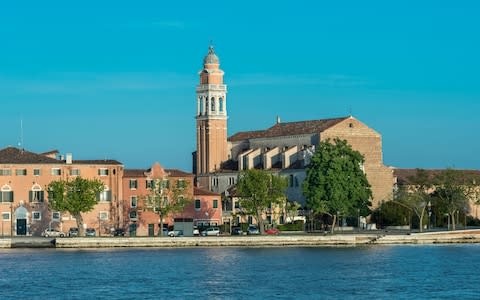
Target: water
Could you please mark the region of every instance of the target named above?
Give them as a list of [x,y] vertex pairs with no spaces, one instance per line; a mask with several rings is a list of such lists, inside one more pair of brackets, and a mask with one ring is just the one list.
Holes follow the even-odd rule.
[[72,250],[44,249],[16,249],[0,250],[0,299],[193,299],[402,299],[480,299],[479,283],[480,245],[449,245],[445,246],[412,246],[336,248],[262,248],[154,249]]

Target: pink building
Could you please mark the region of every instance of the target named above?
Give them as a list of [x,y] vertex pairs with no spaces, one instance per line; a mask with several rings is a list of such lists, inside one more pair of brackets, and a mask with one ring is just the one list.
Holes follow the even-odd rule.
[[38,236],[48,227],[65,231],[77,226],[74,218],[65,212],[51,211],[48,206],[48,194],[47,187],[52,181],[72,179],[79,176],[89,179],[98,179],[104,183],[106,189],[98,195],[99,202],[91,212],[82,214],[85,227],[95,228],[98,234],[108,234],[111,228],[117,227],[123,222],[122,217],[118,212],[119,203],[122,193],[123,164],[115,160],[73,160],[72,154],[68,154],[64,157],[59,155],[58,151],[53,151],[43,154],[39,154],[12,147],[0,149],[0,191],[1,235],[6,236],[20,236],[31,235]]
[[220,195],[194,188],[194,175],[175,169],[165,169],[158,163],[154,163],[150,169],[126,169],[124,173],[123,182],[123,196],[122,207],[124,222],[123,227],[130,236],[158,236],[160,229],[160,217],[154,206],[150,207],[146,197],[151,193],[151,181],[160,181],[163,187],[162,190],[168,202],[172,199],[173,187],[184,189],[183,197],[190,200],[182,212],[171,214],[167,216],[162,216],[163,220],[164,228],[172,229],[176,218],[188,219],[193,221],[194,225],[201,224],[211,224],[217,225],[221,224],[221,203]]

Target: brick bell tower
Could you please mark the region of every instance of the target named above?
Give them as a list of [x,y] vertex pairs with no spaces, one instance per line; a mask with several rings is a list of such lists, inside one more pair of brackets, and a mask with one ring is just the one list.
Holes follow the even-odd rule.
[[208,52],[203,61],[203,70],[199,71],[200,79],[200,84],[196,87],[197,101],[197,112],[196,116],[197,134],[197,146],[196,169],[197,176],[214,172],[221,168],[221,163],[228,159],[227,140],[227,104],[226,97],[227,89],[223,81],[224,72],[219,68],[220,63],[212,45],[210,45]]

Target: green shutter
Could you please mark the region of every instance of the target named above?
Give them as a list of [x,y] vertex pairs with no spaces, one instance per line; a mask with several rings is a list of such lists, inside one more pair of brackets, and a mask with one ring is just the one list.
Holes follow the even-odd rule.
[[29,191],[29,202],[32,202],[33,200],[33,191]]

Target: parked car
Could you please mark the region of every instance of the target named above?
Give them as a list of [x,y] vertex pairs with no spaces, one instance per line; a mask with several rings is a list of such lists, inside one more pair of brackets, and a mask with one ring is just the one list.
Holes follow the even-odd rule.
[[42,236],[47,237],[63,237],[66,235],[63,232],[55,229],[47,228],[42,232]]
[[275,228],[272,228],[265,230],[265,233],[269,235],[277,235],[281,232],[277,229]]
[[96,236],[96,232],[94,228],[87,228],[85,232],[85,236],[88,237],[94,237]]
[[233,227],[231,233],[231,235],[243,235],[243,231],[242,231],[241,227]]
[[198,228],[196,227],[194,227],[193,230],[193,235],[195,236],[199,236],[200,234],[200,232]]
[[121,237],[125,236],[125,230],[121,228],[118,228],[114,230],[112,235],[115,236],[123,236]]
[[183,230],[173,230],[168,232],[168,236],[173,237],[183,236]]
[[79,234],[79,229],[77,227],[73,227],[69,229],[68,234],[69,237],[77,237]]
[[220,234],[220,229],[217,227],[210,227],[203,231],[202,231],[201,235],[204,236],[219,236]]
[[259,228],[253,225],[250,225],[247,230],[247,234],[250,235],[259,235],[260,233],[259,229],[257,229]]

